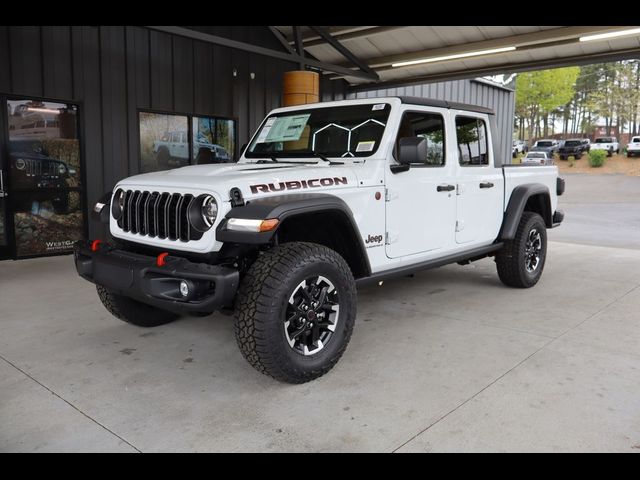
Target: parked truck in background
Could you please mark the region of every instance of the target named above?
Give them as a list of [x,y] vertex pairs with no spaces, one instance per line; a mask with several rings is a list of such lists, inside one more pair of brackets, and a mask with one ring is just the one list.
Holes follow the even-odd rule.
[[593,144],[592,142],[590,146],[591,150],[603,150],[607,152],[607,156],[611,157],[614,152],[619,154],[619,144],[617,138],[609,136],[605,137],[599,137],[595,138]]
[[113,240],[77,243],[74,264],[82,277],[96,284],[100,300],[113,315],[134,325],[150,327],[173,321],[183,314],[206,315],[218,310],[235,314],[235,336],[242,355],[257,370],[284,382],[303,383],[329,372],[345,351],[355,324],[358,285],[369,284],[456,262],[463,265],[489,256],[495,260],[498,277],[508,287],[531,288],[540,280],[547,257],[547,230],[564,220],[557,201],[565,186],[555,166],[507,165],[510,152],[501,151],[494,112],[484,107],[420,98],[391,97],[321,103],[273,110],[263,122],[236,164],[196,165],[123,179],[95,207],[96,216],[109,225]]

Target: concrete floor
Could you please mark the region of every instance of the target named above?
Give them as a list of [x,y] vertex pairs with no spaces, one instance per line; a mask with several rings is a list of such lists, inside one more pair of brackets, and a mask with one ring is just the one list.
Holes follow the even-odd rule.
[[593,245],[601,245],[640,249],[640,177],[628,176],[620,174],[562,174],[566,181],[566,193],[558,199],[560,207],[565,213],[565,221],[561,228],[550,231],[549,238],[553,240]]
[[296,386],[278,383],[254,371],[242,358],[234,342],[232,318],[216,315],[206,318],[188,318],[160,328],[145,330],[122,323],[109,315],[99,302],[93,287],[75,275],[71,256],[0,263],[0,451],[431,451],[640,451],[640,316],[640,251],[552,242],[545,273],[540,283],[531,290],[508,289],[500,284],[491,259],[466,266],[448,266],[359,291],[359,314],[351,344],[334,371],[312,383]]

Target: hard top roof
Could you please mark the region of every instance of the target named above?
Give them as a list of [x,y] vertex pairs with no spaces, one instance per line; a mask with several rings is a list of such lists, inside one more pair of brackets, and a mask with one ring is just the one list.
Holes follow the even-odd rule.
[[495,111],[489,108],[476,105],[467,104],[456,102],[451,102],[443,100],[406,96],[398,96],[402,103],[424,106],[431,106],[443,108],[465,110],[493,115],[495,115]]

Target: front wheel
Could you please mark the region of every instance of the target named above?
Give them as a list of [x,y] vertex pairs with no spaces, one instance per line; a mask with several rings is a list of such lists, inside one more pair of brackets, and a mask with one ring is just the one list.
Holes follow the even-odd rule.
[[500,279],[504,285],[519,288],[528,288],[533,286],[540,280],[546,259],[547,239],[546,227],[543,219],[539,214],[532,212],[524,212],[522,216],[514,239],[505,242],[504,246],[496,256],[497,271]]
[[345,260],[332,249],[312,243],[292,242],[277,246],[262,254],[250,268],[242,282],[235,304],[235,332],[238,345],[245,359],[257,370],[283,382],[298,384],[310,381],[327,373],[338,361],[344,352],[350,339],[356,317],[356,291],[354,278]]
[[180,316],[176,314],[147,305],[127,297],[117,294],[101,285],[97,285],[97,291],[100,299],[106,309],[114,316],[119,319],[131,324],[142,327],[153,327],[162,325],[175,320]]

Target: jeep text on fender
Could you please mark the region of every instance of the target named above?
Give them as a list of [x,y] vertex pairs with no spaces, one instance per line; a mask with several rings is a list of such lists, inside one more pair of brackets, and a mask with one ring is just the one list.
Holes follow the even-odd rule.
[[557,198],[565,189],[555,166],[515,166],[502,164],[512,153],[501,151],[493,111],[480,107],[427,99],[393,97],[323,103],[279,109],[270,112],[236,164],[198,165],[123,179],[94,206],[93,217],[108,224],[113,240],[76,244],[75,263],[79,275],[96,284],[100,300],[113,315],[136,326],[151,327],[175,320],[182,314],[206,315],[215,311],[234,312],[236,338],[242,354],[256,369],[284,382],[303,383],[325,374],[337,363],[349,342],[356,315],[356,286],[451,263],[465,264],[489,256],[494,257],[499,278],[506,286],[528,288],[540,281],[546,258],[547,230],[561,223],[564,215],[557,208]]

